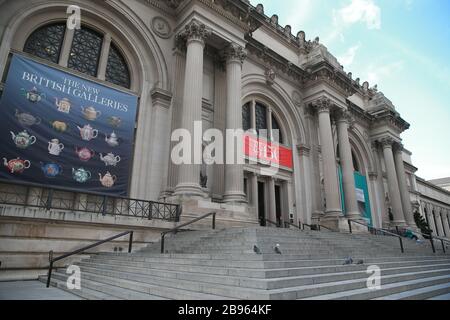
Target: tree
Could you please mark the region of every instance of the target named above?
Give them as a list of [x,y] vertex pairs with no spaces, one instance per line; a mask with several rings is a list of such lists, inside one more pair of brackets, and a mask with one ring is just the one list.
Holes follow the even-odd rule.
[[420,213],[416,210],[414,213],[414,219],[417,226],[421,231],[423,234],[427,235],[431,235],[431,234],[433,230],[431,230],[428,223]]

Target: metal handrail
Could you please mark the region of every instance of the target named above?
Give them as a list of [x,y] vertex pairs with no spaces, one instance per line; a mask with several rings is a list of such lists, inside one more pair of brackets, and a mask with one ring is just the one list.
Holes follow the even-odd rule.
[[37,208],[47,210],[62,210],[76,212],[85,212],[105,215],[138,217],[143,219],[173,221],[178,222],[181,215],[181,206],[173,203],[152,201],[94,192],[76,190],[39,184],[16,182],[13,183],[0,179],[0,185],[9,186],[0,192],[0,205],[6,205],[19,206],[27,208]]
[[301,230],[301,227],[297,225],[296,225],[293,223],[286,221],[284,221],[285,228],[289,228],[289,226],[292,226],[296,228]]
[[119,238],[123,237],[127,235],[130,235],[128,253],[132,253],[133,236],[134,232],[132,231],[128,231],[109,238],[105,240],[100,241],[93,244],[77,250],[66,254],[56,258],[53,258],[54,251],[50,251],[49,254],[49,262],[50,262],[47,281],[47,288],[51,287],[50,286],[51,277],[54,263],[67,258],[71,256],[79,254],[84,252],[88,250],[99,246],[105,243],[110,242]]
[[336,231],[328,227],[324,226],[320,224],[318,224],[318,231],[321,231],[321,228],[323,228],[332,232],[334,232]]
[[360,222],[355,220],[348,219],[349,231],[351,234],[352,232],[352,223],[355,223],[364,226],[368,228],[369,232],[372,230],[379,231],[388,235],[396,237],[399,239],[401,252],[404,253],[404,250],[403,241],[402,237],[394,233],[387,231],[383,229],[379,229]]
[[207,218],[211,216],[212,215],[213,216],[212,223],[212,229],[215,230],[216,228],[216,212],[212,212],[205,215],[183,224],[167,231],[161,233],[161,254],[164,254],[165,238],[166,235],[171,233],[175,233],[179,231],[180,229],[190,225]]
[[311,232],[313,230],[313,226],[305,223],[301,223],[302,229],[303,230],[305,230],[305,226],[310,228]]
[[[414,231],[413,233],[415,233],[419,234],[423,236],[429,237],[430,242],[432,247],[433,253],[436,253],[436,250],[434,244],[434,240],[437,240],[441,242],[442,249],[444,253],[446,253],[444,241],[450,243],[450,240],[437,236],[433,236],[432,233],[426,233],[418,232]],[[396,230],[399,234],[401,237],[400,233],[400,230],[398,226],[396,226]]]
[[266,219],[264,220],[270,224],[275,225],[277,228],[280,227],[280,224],[272,221],[273,220]]

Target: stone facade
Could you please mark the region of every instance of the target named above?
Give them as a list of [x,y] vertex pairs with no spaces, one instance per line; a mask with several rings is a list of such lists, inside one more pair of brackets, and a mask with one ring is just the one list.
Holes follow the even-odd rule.
[[[262,218],[311,224],[317,222],[334,229],[346,229],[346,219],[364,220],[361,203],[375,227],[415,227],[413,211],[418,209],[424,216],[435,215],[430,221],[439,236],[450,236],[449,225],[450,194],[416,177],[409,153],[402,145],[401,134],[410,126],[395,109],[393,103],[374,86],[353,78],[318,39],[307,40],[304,32],[293,35],[290,26],[280,27],[277,15],[267,17],[262,5],[254,6],[243,0],[215,0],[156,1],[150,0],[73,1],[18,0],[0,2],[0,74],[5,75],[8,58],[12,51],[22,52],[27,39],[38,27],[67,19],[67,5],[77,5],[81,8],[82,25],[97,30],[106,38],[99,62],[98,82],[105,82],[104,65],[110,43],[114,43],[125,56],[131,76],[130,90],[140,96],[130,197],[148,200],[165,200],[183,204],[182,220],[215,210],[223,226],[245,226],[255,224]],[[241,129],[243,122],[242,109],[248,103],[251,128],[257,129],[263,105],[263,117],[269,130],[279,125],[283,138],[282,145],[293,152],[293,168],[282,168],[274,177],[261,174],[260,165],[251,164],[237,165],[174,165],[171,160],[171,132],[180,127],[194,132],[194,121],[201,121],[204,129]],[[67,30],[57,67],[69,71],[67,64],[72,34]],[[355,172],[365,179],[368,195],[361,200],[354,179]],[[27,216],[27,222],[36,218],[46,221],[45,212]],[[14,215],[4,208],[2,219],[14,220]],[[64,224],[75,225],[81,222],[65,216]],[[121,221],[121,229],[134,224]]]

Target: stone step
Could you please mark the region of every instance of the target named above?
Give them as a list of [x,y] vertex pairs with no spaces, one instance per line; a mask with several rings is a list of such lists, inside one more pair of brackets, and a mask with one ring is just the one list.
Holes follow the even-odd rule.
[[[266,268],[270,269],[283,268],[310,267],[328,265],[342,266],[344,260],[342,258],[336,259],[303,259],[281,260],[279,256],[277,260],[258,261],[256,260],[251,260],[210,259],[195,257],[188,255],[156,255],[150,256],[110,255],[96,255],[92,257],[92,261],[99,260],[105,262],[109,260],[116,260],[128,263],[138,262],[145,263],[166,263],[190,266],[195,265],[200,265],[212,267],[257,268]],[[397,262],[408,261],[412,258],[415,260],[419,259],[425,261],[440,259],[444,259],[447,257],[429,256],[408,257],[400,256],[396,257],[362,258],[366,264],[376,264],[382,262]],[[357,256],[353,260],[358,261]]]
[[[102,298],[100,299],[93,299],[89,298],[89,300],[115,300],[119,299],[124,300],[166,300],[164,298],[148,294],[145,294],[132,290],[103,283],[87,280],[82,274],[81,285],[82,291],[86,290],[84,289],[90,290],[90,294],[94,294]],[[63,272],[56,271],[52,276],[52,280],[55,279],[55,281],[60,281],[60,286],[58,287],[66,291],[76,294],[78,290],[69,290],[67,287],[66,282],[69,276]],[[47,281],[46,277],[40,277],[40,280],[45,283]]]
[[[212,294],[208,294],[186,290],[179,288],[174,288],[163,286],[156,286],[148,283],[132,281],[127,279],[113,278],[97,274],[83,272],[82,281],[82,286],[87,283],[94,291],[111,293],[109,291],[113,288],[115,295],[122,295],[121,290],[128,293],[130,292],[134,295],[139,295],[142,297],[148,296],[150,300],[165,300],[169,299],[184,300],[200,300],[204,301],[215,300],[230,300],[230,298]],[[65,283],[68,277],[65,273],[56,272],[52,277],[54,277]],[[128,299],[126,296],[121,299]]]
[[[117,298],[111,295],[94,290],[88,289],[88,285],[84,286],[84,282],[81,290],[69,290],[67,287],[66,280],[60,280],[53,277],[50,282],[50,285],[57,288],[75,295],[83,299],[88,300],[117,300]],[[47,280],[46,276],[39,277],[39,281],[46,285]]]
[[[339,281],[362,278],[367,279],[367,274],[366,270],[349,271],[334,273],[326,273],[301,276],[294,276],[273,278],[269,279],[244,277],[225,275],[216,275],[204,274],[196,272],[184,272],[153,270],[131,267],[108,265],[88,265],[84,264],[80,265],[83,272],[97,273],[99,274],[139,281],[145,277],[145,281],[159,281],[161,278],[169,280],[183,280],[203,282],[214,284],[220,284],[232,286],[250,288],[267,290],[285,288]],[[450,264],[436,266],[432,265],[388,268],[382,270],[382,275],[392,275],[406,273],[429,271],[440,269],[450,268]]]
[[374,299],[375,300],[424,300],[439,296],[441,295],[450,293],[450,282],[447,283],[430,286],[413,290],[409,290],[407,291],[389,295]]
[[[320,284],[304,287],[297,291],[297,299],[311,298],[314,300],[319,298],[336,299],[340,298],[354,300],[375,298],[377,295],[374,290],[367,289],[367,278],[361,279],[343,281]],[[425,271],[419,272],[405,273],[398,275],[388,275],[382,277],[382,285],[385,286],[392,284],[422,279],[426,282],[428,282],[427,278],[439,278],[438,283],[444,283],[449,281],[450,269],[440,269],[438,270]],[[406,290],[408,290],[402,286],[399,287],[399,292]],[[357,290],[362,289],[361,292]]]
[[428,277],[403,281],[399,282],[382,284],[381,290],[369,289],[367,287],[351,290],[322,295],[313,296],[300,300],[362,300],[375,299],[395,295],[399,293],[411,291],[437,285],[449,285],[450,275],[445,275]]
[[[276,269],[260,269],[242,268],[220,267],[206,267],[200,264],[196,265],[181,265],[170,263],[153,263],[133,262],[114,260],[105,260],[101,261],[95,260],[88,260],[77,264],[81,266],[110,268],[116,270],[126,270],[120,268],[136,268],[137,272],[143,268],[149,274],[158,275],[163,272],[163,276],[170,272],[182,272],[197,273],[211,275],[270,279],[275,278],[302,276],[330,273],[366,271],[367,265],[332,266],[322,266]],[[393,263],[376,263],[383,269],[413,267],[419,267],[431,265],[440,266],[450,264],[450,260],[434,260],[430,261],[409,261]]]

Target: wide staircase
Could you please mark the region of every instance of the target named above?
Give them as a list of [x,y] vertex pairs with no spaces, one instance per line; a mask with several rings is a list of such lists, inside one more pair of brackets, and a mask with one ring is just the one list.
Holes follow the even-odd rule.
[[[450,292],[450,256],[438,245],[434,254],[429,241],[419,243],[404,238],[404,253],[401,254],[398,237],[368,235],[269,228],[240,228],[217,231],[192,231],[180,232],[167,238],[165,245],[165,254],[160,254],[160,244],[156,243],[135,253],[107,253],[94,255],[77,264],[82,270],[81,290],[69,291],[85,299],[116,299],[163,300],[167,299],[190,300],[225,300],[232,299],[247,300],[282,300],[310,299],[319,300],[348,299],[355,300],[378,299],[396,300],[401,299],[437,299],[447,297]],[[367,271],[372,264],[381,268],[381,289],[369,289],[367,283],[370,275]],[[65,268],[53,272],[51,285],[67,290]],[[278,244],[281,254],[276,253],[274,249]],[[260,252],[256,253],[254,249],[255,244]],[[44,283],[48,277],[40,277]]]

